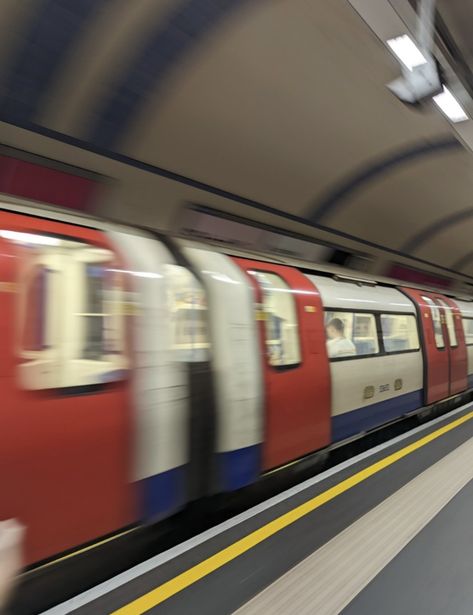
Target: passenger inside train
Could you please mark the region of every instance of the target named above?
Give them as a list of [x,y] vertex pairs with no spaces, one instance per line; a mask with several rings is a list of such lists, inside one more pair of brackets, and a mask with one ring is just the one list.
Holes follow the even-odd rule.
[[328,354],[330,358],[349,356],[356,355],[356,348],[353,342],[345,336],[345,327],[343,321],[339,318],[332,318],[329,322],[326,328],[327,334],[327,346]]

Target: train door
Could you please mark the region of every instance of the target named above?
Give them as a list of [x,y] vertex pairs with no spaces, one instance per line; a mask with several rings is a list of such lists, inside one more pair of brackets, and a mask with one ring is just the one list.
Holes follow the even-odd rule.
[[433,295],[435,302],[439,305],[443,315],[444,333],[445,338],[448,342],[449,366],[449,396],[454,395],[467,389],[467,354],[465,340],[460,311],[455,302],[448,298],[441,295]]
[[0,326],[3,330],[0,353],[0,518],[17,517],[26,527],[26,563],[34,562],[123,527],[135,519],[133,491],[130,482],[131,450],[130,440],[131,414],[128,377],[127,326],[122,307],[124,277],[120,271],[119,261],[103,234],[97,231],[58,222],[0,212]]
[[435,301],[435,294],[410,288],[402,288],[403,292],[411,298],[417,306],[424,347],[424,402],[427,406],[450,396],[450,354],[451,350],[445,318],[444,307]]
[[448,397],[450,393],[450,370],[449,349],[446,337],[447,332],[443,322],[442,309],[434,300],[432,294],[417,289],[403,288],[403,292],[413,300],[417,307],[419,316],[419,322],[422,334],[424,353],[424,404],[428,405]]
[[250,276],[254,287],[257,306],[261,314],[260,331],[265,387],[265,435],[263,453],[263,469],[268,470],[326,446],[330,441],[330,376],[326,348],[322,305],[320,295],[314,285],[301,273],[293,268],[251,260],[235,258],[236,263]]

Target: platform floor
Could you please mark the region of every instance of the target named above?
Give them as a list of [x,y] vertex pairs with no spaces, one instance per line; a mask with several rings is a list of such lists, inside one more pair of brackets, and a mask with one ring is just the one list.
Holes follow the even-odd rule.
[[74,612],[80,615],[111,613],[126,615],[146,613],[221,615],[236,613],[240,615],[271,614],[363,615],[370,614],[426,614],[472,615],[473,609],[473,404],[464,407],[338,466],[174,548],[47,612],[51,615]]

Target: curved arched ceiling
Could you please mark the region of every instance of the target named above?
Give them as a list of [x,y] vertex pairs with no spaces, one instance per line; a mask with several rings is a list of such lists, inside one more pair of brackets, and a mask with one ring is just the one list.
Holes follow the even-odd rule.
[[[399,65],[346,0],[82,0],[4,0],[0,5],[0,142],[101,172],[118,180],[105,189],[103,209],[120,217],[167,227],[183,201],[197,202],[246,217],[301,229],[315,237],[328,238],[332,230],[346,241],[354,238],[473,276],[473,204],[473,155],[459,142],[444,117],[435,109],[419,113],[400,104],[384,85],[399,75]],[[473,15],[471,3],[465,1],[463,11]]]

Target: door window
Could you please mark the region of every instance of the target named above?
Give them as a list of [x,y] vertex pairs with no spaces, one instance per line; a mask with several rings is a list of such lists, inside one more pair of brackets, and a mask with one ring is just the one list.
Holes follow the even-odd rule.
[[30,351],[34,352],[43,350],[47,347],[49,338],[46,315],[48,286],[48,281],[49,269],[40,264],[31,268],[31,270],[24,281],[24,287],[25,301],[28,311],[27,317],[23,319],[22,323],[21,340],[21,347],[26,352]]
[[473,345],[473,318],[464,318],[462,319],[465,338],[466,344],[469,345]]
[[446,317],[446,322],[449,339],[450,347],[455,347],[458,345],[454,321],[454,314],[452,309],[450,305],[449,305],[441,299],[437,299],[437,301],[444,309]]
[[177,360],[187,362],[207,361],[209,357],[209,350],[210,346],[207,320],[208,314],[206,297],[204,289],[192,273],[186,268],[180,265],[166,264],[164,269],[167,286],[167,292],[170,320],[172,346]]
[[19,378],[22,386],[30,390],[73,387],[103,383],[122,378],[128,361],[125,356],[124,273],[112,267],[115,257],[111,251],[75,240],[40,234],[2,231],[2,236],[15,244],[19,258],[18,289],[18,332]]
[[422,298],[429,307],[431,313],[434,330],[435,341],[437,349],[442,349],[445,347],[445,343],[443,333],[441,317],[440,309],[437,305],[431,298],[423,296]]
[[296,365],[301,362],[301,358],[297,314],[296,305],[293,292],[283,279],[276,274],[258,271],[249,271],[257,280],[261,288],[263,297],[263,308],[265,319],[265,332],[268,361],[273,367],[287,367]]

